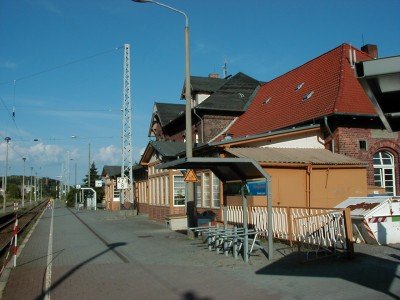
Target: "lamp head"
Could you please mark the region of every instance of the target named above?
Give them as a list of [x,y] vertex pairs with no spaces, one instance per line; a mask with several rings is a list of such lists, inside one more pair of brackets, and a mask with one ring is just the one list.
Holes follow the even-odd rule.
[[154,1],[148,0],[132,0],[133,2],[144,3],[149,3]]

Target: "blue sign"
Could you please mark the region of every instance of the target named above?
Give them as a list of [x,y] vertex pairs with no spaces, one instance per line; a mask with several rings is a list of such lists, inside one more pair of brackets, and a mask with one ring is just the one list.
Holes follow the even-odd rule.
[[251,196],[266,196],[267,194],[267,182],[265,181],[252,181],[246,183],[247,194]]

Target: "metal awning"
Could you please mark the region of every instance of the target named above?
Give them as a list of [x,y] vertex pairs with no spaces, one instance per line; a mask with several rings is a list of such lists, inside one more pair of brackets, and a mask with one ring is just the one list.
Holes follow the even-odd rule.
[[395,57],[390,57],[356,63],[356,76],[367,94],[386,129],[391,132],[394,131],[400,131],[400,60],[400,56],[393,56]]
[[[243,183],[250,180],[266,180],[268,193],[267,197],[268,219],[268,259],[273,259],[273,245],[272,210],[271,177],[254,159],[246,158],[223,158],[201,157],[192,157],[190,158],[184,158],[164,163],[157,166],[156,169],[209,169],[224,183],[229,182],[240,181]],[[248,218],[247,207],[247,200],[242,191],[243,207],[243,225],[246,231],[247,229],[247,222]],[[245,255],[245,261],[247,262],[249,256]],[[247,247],[247,242],[245,241],[244,246]],[[246,247],[243,253],[247,253]],[[244,239],[248,239],[246,235]]]
[[184,158],[164,163],[157,166],[156,169],[210,169],[220,180],[224,182],[241,181],[261,179],[270,180],[270,175],[264,171],[262,167],[253,159],[247,158],[221,158],[199,157],[194,157],[190,158]]

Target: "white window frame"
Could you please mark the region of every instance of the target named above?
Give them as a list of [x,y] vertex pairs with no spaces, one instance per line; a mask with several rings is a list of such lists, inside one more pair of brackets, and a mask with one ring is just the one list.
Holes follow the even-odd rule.
[[[383,150],[376,153],[373,157],[374,179],[375,186],[378,181],[380,185],[380,186],[386,190],[387,186],[393,189],[393,192],[387,192],[392,195],[396,195],[396,186],[395,169],[394,158],[393,154],[388,151]],[[389,156],[390,162],[389,164],[383,161],[388,158],[386,158],[382,157],[382,154],[387,154],[385,155]],[[391,175],[393,179],[389,180],[386,180],[385,177],[387,175]],[[379,163],[375,164],[375,160],[379,159]],[[391,183],[392,186],[391,186],[386,183]],[[375,157],[378,155],[380,157]]]
[[165,187],[165,204],[168,205],[169,205],[169,177],[168,175],[164,177]]
[[[220,208],[221,202],[221,186],[219,178],[213,173],[211,173],[211,183],[212,189],[211,196],[212,194],[211,200],[213,209],[214,208]],[[216,180],[218,185],[218,206],[215,205],[215,201],[214,194],[215,196],[214,188],[216,185],[214,184],[214,180]]]
[[[175,185],[175,178],[177,177],[181,177],[182,179],[183,184],[183,188],[181,188],[183,192],[183,198],[183,202],[185,202],[186,192],[185,187],[184,176],[182,175],[173,175],[173,206],[180,207],[185,206],[185,203],[181,204],[176,204],[175,193],[176,186]],[[181,202],[182,200],[182,199],[180,200]]]
[[[199,208],[203,207],[203,191],[202,176],[203,172],[197,172],[196,175],[198,179],[198,182],[196,182],[195,187],[196,203],[196,207]],[[199,193],[198,191],[199,188]]]
[[[211,208],[212,198],[212,179],[211,172],[205,172],[203,173],[202,188],[202,199],[203,199],[202,203],[202,207],[207,208]],[[208,191],[206,191],[205,177],[206,179],[208,176]],[[206,205],[206,199],[208,203]]]

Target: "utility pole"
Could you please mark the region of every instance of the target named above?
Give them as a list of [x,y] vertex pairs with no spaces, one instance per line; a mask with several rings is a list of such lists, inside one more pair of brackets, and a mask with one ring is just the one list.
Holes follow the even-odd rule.
[[24,207],[25,201],[25,169],[26,165],[25,167],[26,158],[25,157],[21,158],[23,159],[23,172],[22,189],[22,207]]
[[89,142],[88,157],[88,187],[91,187],[91,176],[90,172],[91,168],[91,145]]
[[6,205],[7,187],[8,167],[8,156],[9,146],[9,142],[11,139],[10,137],[6,137],[5,139],[6,143],[6,157],[5,174],[5,178],[3,188],[3,194],[4,192],[3,199],[3,211],[5,214],[6,210]]
[[123,95],[122,118],[122,154],[121,177],[122,181],[127,183],[129,186],[121,190],[121,204],[129,203],[129,205],[133,205],[134,199],[132,164],[132,122],[131,118],[132,114],[131,93],[130,62],[130,45],[125,43],[124,48],[124,63],[123,86]]
[[78,205],[77,202],[77,163],[75,159],[74,162],[74,169],[75,173],[74,171],[75,175],[74,173],[75,177],[74,183],[75,193],[75,208],[76,210]]

